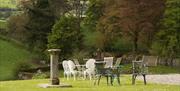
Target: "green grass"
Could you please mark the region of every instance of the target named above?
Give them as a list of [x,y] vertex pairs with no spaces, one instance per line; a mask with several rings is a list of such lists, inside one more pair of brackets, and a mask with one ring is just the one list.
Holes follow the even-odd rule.
[[2,80],[15,79],[16,71],[18,70],[18,66],[20,66],[20,64],[25,63],[22,65],[27,64],[28,64],[28,63],[31,59],[34,56],[26,50],[10,42],[6,41],[0,39],[0,80]]
[[16,1],[17,0],[0,0],[0,8],[16,8],[16,3],[17,5]]
[[180,68],[176,67],[162,66],[161,64],[160,66],[154,67],[150,67],[149,69],[149,73],[154,74],[167,74],[176,73],[180,73]]
[[115,79],[114,86],[107,86],[106,81],[105,79],[101,80],[100,84],[99,86],[95,86],[93,85],[93,81],[85,80],[77,80],[75,81],[71,79],[71,80],[60,79],[62,83],[65,83],[70,84],[74,87],[70,88],[42,88],[38,87],[38,83],[39,84],[49,83],[49,80],[30,80],[12,81],[8,81],[0,82],[0,90],[3,91],[180,91],[180,86],[174,85],[167,85],[157,84],[149,83],[146,85],[142,84],[144,83],[140,81],[137,81],[136,85],[131,85],[131,76],[126,76],[128,75],[121,77],[121,83],[120,87],[117,83]]
[[7,27],[7,22],[4,20],[0,20],[0,29],[6,29]]

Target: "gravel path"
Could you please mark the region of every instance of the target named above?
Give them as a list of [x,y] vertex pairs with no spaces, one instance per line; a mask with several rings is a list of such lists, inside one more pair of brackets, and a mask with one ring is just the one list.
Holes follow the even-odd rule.
[[[178,85],[180,85],[180,74],[168,74],[164,75],[148,75],[146,76],[147,82],[147,83],[150,82],[164,84]],[[141,76],[137,76],[137,79],[142,80],[143,80],[143,77]]]

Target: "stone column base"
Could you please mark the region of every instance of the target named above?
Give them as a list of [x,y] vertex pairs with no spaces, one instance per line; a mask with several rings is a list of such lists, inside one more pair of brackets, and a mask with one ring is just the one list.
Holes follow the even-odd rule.
[[72,85],[66,84],[61,83],[60,85],[56,85],[46,84],[39,84],[38,86],[42,88],[61,88],[72,87]]

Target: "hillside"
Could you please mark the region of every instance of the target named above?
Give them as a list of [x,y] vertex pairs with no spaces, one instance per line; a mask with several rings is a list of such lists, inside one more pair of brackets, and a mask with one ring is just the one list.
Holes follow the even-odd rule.
[[7,22],[4,20],[0,20],[0,29],[6,29],[7,25]]
[[19,67],[21,66],[22,67],[21,63],[22,65],[22,62],[24,67],[29,67],[24,64],[27,64],[28,65],[30,61],[33,57],[33,55],[31,53],[24,49],[19,47],[14,44],[0,39],[0,80],[4,80],[13,79],[17,78],[15,76],[17,72],[18,68]]
[[16,0],[0,0],[0,8],[16,8],[17,2]]

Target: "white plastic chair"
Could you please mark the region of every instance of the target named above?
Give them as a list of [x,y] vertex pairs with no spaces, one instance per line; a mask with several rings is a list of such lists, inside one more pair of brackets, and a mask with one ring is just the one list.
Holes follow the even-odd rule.
[[93,75],[95,75],[95,64],[96,60],[94,59],[89,59],[86,63],[86,68],[87,68],[84,72],[84,79],[86,79],[86,75],[88,75],[91,81]]
[[73,75],[74,79],[75,81],[76,79],[77,71],[75,69],[76,67],[73,61],[69,60],[68,59],[68,63],[70,74]]
[[74,62],[77,69],[78,75],[80,77],[82,77],[84,73],[85,67],[85,65],[80,65],[79,61],[77,60],[79,59],[73,59]]
[[69,80],[70,74],[71,76],[68,64],[68,61],[66,60],[65,59],[62,63],[62,64],[64,71],[64,79],[67,75],[67,80]]
[[113,57],[104,57],[104,60],[105,64],[104,68],[112,68],[113,66]]

